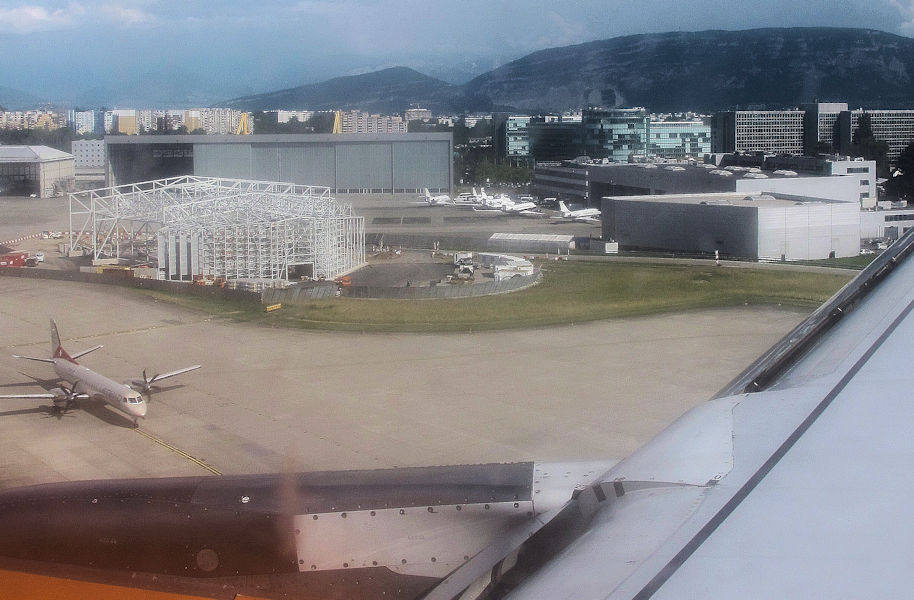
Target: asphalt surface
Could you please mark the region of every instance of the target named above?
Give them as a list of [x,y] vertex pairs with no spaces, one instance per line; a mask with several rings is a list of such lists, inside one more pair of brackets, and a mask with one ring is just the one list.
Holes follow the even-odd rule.
[[232,323],[151,300],[126,289],[75,283],[0,277],[0,393],[39,393],[53,371],[45,364],[13,359],[12,354],[44,356],[49,352],[48,318],[57,319],[64,346],[74,352],[102,343],[106,347],[82,358],[80,363],[120,381],[202,362],[203,368],[172,380],[166,389],[153,395],[148,414],[138,430],[109,407],[88,402],[58,419],[43,400],[8,399],[0,407],[0,487],[79,479],[368,468],[530,460],[617,458],[629,454],[688,408],[710,397],[804,316],[791,309],[749,308],[694,312],[522,331],[429,335],[304,332]]

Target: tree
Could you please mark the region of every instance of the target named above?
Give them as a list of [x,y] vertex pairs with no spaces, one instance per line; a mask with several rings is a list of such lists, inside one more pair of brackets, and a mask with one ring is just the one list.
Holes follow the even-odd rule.
[[833,146],[830,142],[824,141],[818,141],[813,148],[813,155],[826,154],[834,154],[834,150]]
[[255,111],[257,112],[252,113],[252,129],[255,133],[262,134],[278,133],[277,113],[273,112]]
[[877,173],[880,177],[887,177],[889,173],[887,155],[889,150],[888,145],[885,141],[877,139],[873,133],[870,116],[865,112],[859,117],[858,126],[854,134],[851,149],[851,155],[856,156],[863,157],[864,159],[876,161]]
[[886,192],[901,199],[914,200],[914,142],[911,142],[901,153],[896,163],[896,170],[886,184]]
[[304,123],[315,133],[332,133],[335,117],[335,112],[316,112]]

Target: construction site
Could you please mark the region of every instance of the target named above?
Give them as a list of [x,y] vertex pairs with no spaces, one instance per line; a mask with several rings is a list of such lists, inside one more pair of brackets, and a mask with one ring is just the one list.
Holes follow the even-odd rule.
[[193,176],[182,176],[70,194],[70,238],[68,252],[70,256],[91,256],[95,265],[145,262],[147,269],[134,269],[134,275],[169,281],[235,281],[259,287],[277,287],[288,281],[335,279],[365,264],[365,233],[364,218],[354,215],[350,204],[337,202],[330,194],[330,188],[295,184]]

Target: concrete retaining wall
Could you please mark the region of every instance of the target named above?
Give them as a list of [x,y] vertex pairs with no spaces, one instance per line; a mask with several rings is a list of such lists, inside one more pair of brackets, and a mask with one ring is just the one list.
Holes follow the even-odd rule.
[[335,297],[337,288],[336,284],[330,283],[329,284],[307,287],[296,286],[286,289],[265,289],[262,293],[262,303],[267,305],[279,303],[293,304],[300,303],[304,303],[311,300],[326,299]]

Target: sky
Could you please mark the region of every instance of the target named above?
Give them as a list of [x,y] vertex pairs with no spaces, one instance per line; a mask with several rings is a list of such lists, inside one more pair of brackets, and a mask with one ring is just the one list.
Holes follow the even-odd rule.
[[640,33],[805,26],[864,27],[914,38],[914,0],[463,0],[455,3],[432,0],[233,0],[76,0],[68,1],[0,0],[0,87],[14,88],[49,101],[126,106],[127,102],[191,104],[205,105],[239,95],[267,92],[393,66],[406,66],[456,83],[540,49]]

